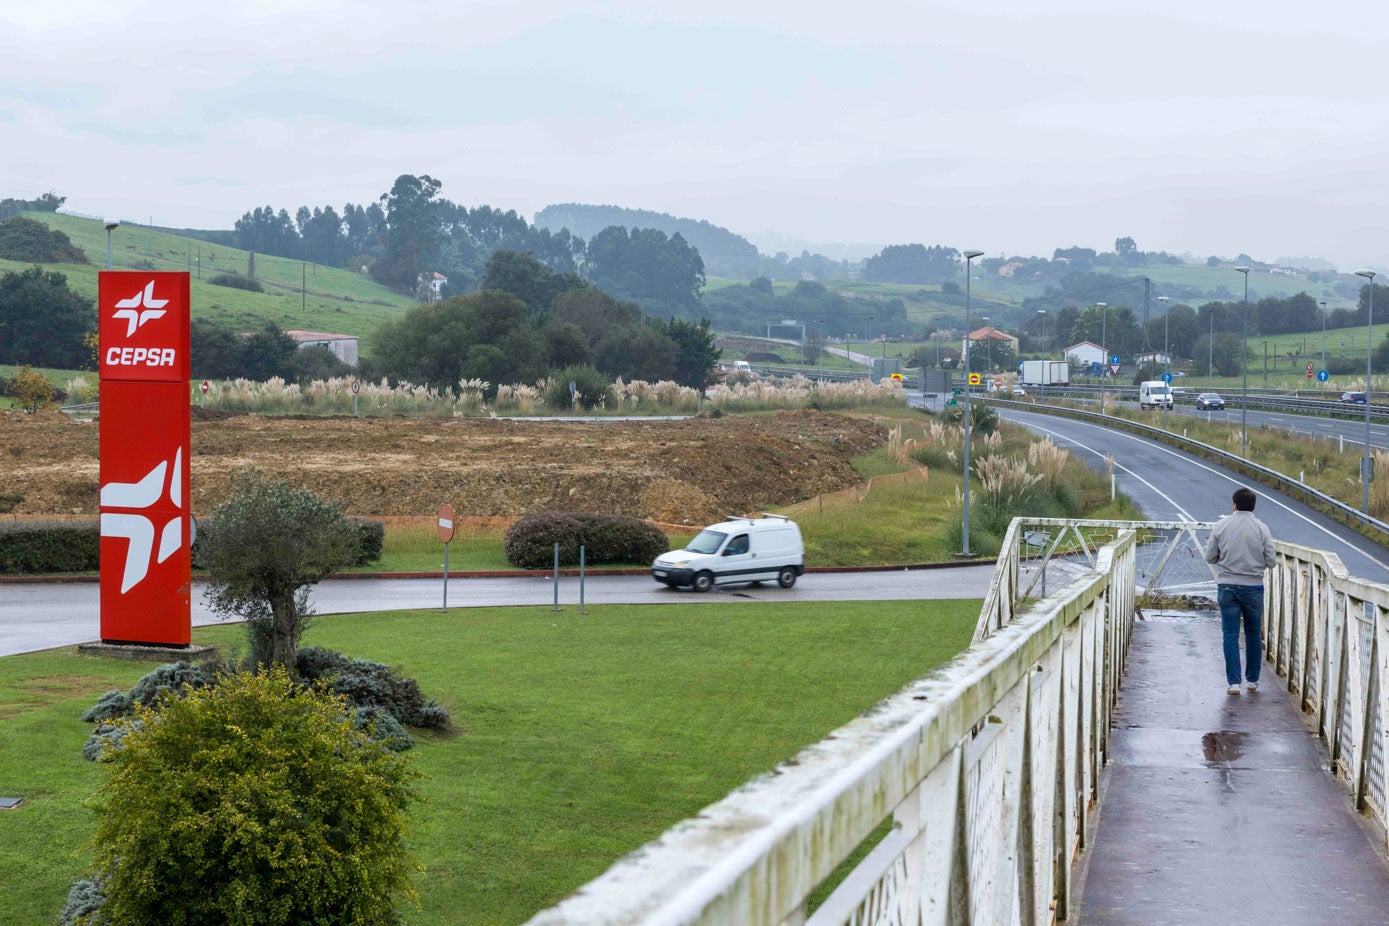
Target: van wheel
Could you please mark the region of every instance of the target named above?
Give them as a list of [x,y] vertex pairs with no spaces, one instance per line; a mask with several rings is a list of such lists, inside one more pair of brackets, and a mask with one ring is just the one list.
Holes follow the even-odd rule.
[[710,591],[714,584],[714,576],[709,571],[701,571],[694,577],[692,585],[694,591],[703,593]]
[[780,587],[788,589],[794,586],[797,579],[797,574],[795,569],[791,567],[785,567],[780,570],[777,580]]

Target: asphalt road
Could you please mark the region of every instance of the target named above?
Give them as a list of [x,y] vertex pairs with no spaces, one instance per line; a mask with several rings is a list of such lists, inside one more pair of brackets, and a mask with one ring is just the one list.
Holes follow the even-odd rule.
[[[806,574],[788,591],[774,584],[720,588],[706,595],[669,589],[646,576],[589,576],[584,587],[585,606],[620,604],[676,604],[702,602],[743,603],[759,601],[867,601],[984,598],[992,574],[991,563],[939,569]],[[61,584],[45,583],[0,584],[0,657],[90,641],[99,638],[98,584],[90,582]],[[319,614],[350,613],[442,607],[443,587],[441,579],[347,579],[322,581],[313,591],[312,604]],[[449,609],[519,605],[554,606],[554,584],[550,578],[451,578],[448,587]],[[559,583],[560,605],[565,611],[578,612],[579,580],[562,576]],[[194,585],[193,624],[197,626],[219,623],[203,604],[198,586]]]
[[[1263,426],[1304,436],[1323,438],[1335,442],[1342,440],[1349,448],[1363,447],[1366,432],[1364,420],[1334,418],[1304,414],[1264,411],[1249,409],[1246,427],[1252,430]],[[1168,429],[1181,427],[1172,423],[1188,417],[1231,424],[1238,428],[1241,420],[1240,409],[1236,407],[1218,411],[1197,410],[1190,404],[1180,404],[1168,411]],[[1389,448],[1389,425],[1372,421],[1370,427],[1370,445],[1377,448]],[[1157,426],[1161,420],[1161,409],[1145,411]],[[1138,411],[1138,404],[1125,402],[1124,407],[1130,410]]]
[[1351,573],[1376,581],[1389,581],[1389,550],[1310,508],[1249,481],[1210,462],[1130,434],[1098,425],[1044,414],[1000,409],[1002,417],[1045,435],[1074,452],[1098,471],[1105,471],[1105,454],[1114,454],[1117,488],[1134,500],[1147,517],[1157,520],[1215,520],[1231,511],[1231,494],[1239,485],[1248,485],[1260,495],[1255,514],[1267,523],[1276,538],[1327,550],[1338,555]]

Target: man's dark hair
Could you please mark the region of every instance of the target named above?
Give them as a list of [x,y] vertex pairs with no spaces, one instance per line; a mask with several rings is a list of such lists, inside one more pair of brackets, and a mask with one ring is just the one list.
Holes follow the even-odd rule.
[[1246,487],[1242,487],[1233,492],[1233,501],[1235,509],[1239,511],[1247,511],[1252,512],[1255,508],[1256,501],[1257,497],[1254,491]]

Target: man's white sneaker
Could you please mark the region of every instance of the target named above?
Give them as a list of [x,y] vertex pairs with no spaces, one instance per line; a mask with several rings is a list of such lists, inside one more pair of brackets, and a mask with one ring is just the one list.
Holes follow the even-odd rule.
[[1227,689],[1227,693],[1231,695],[1238,695],[1240,692],[1240,687],[1238,683],[1228,685]]
[[1257,690],[1259,682],[1255,681],[1250,681],[1246,683],[1247,689],[1252,692]]

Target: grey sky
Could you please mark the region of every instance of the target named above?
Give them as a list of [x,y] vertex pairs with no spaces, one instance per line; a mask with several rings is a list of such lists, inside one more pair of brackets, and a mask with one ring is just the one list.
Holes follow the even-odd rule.
[[430,173],[454,202],[515,209],[528,217],[551,202],[612,203],[702,218],[751,236],[769,230],[816,242],[941,243],[998,253],[1044,254],[1071,243],[1106,249],[1125,234],[1145,249],[1255,257],[1322,256],[1342,265],[1385,264],[1388,123],[1381,72],[1389,15],[1386,4],[1168,0],[1163,4],[1092,0],[823,4],[713,0],[677,9],[641,2],[277,2],[171,3],[0,0],[0,195],[29,197],[54,189],[77,211],[170,225],[226,228],[251,207],[369,203],[401,173]]

